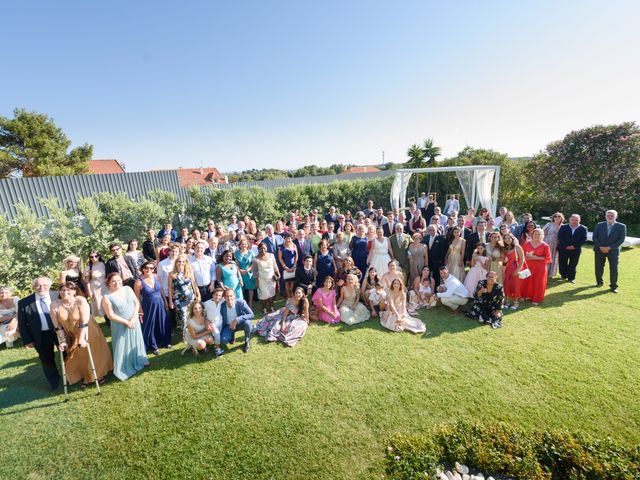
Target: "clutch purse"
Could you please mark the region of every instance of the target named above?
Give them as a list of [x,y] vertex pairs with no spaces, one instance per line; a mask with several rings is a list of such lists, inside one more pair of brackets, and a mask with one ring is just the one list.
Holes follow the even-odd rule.
[[523,269],[519,272],[518,273],[518,277],[521,279],[525,279],[530,277],[531,276],[531,272],[526,263],[526,259],[525,261],[525,266],[527,267]]

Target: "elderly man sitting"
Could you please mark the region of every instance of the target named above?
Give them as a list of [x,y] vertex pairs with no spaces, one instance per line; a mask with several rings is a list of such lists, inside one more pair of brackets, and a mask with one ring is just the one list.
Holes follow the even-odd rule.
[[454,276],[450,274],[446,266],[442,266],[440,269],[440,276],[441,282],[437,289],[437,296],[440,300],[442,304],[452,309],[453,313],[457,312],[461,306],[467,303],[469,295],[465,286]]

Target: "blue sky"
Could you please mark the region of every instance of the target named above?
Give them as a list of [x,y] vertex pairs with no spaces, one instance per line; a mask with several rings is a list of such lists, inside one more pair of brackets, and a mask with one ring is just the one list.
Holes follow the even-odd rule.
[[88,2],[84,1],[40,2],[26,0],[3,5],[0,30],[5,60],[0,78],[0,114],[10,117],[14,108],[21,107],[50,115],[76,145],[86,142],[94,145],[94,158],[118,158],[129,171],[213,165],[223,171],[268,167],[285,168],[336,163],[379,164],[384,150],[386,161],[405,161],[407,146],[430,137],[451,157],[467,145],[494,149],[514,156],[531,155],[573,130],[596,124],[640,120],[640,27],[640,2],[636,1],[401,1],[278,1],[196,2],[130,1]]

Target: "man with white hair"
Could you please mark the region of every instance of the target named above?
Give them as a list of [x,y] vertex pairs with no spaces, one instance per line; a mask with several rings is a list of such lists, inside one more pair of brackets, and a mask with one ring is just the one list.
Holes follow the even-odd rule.
[[610,282],[610,290],[614,293],[618,293],[618,266],[620,250],[623,243],[626,237],[626,225],[616,221],[618,215],[616,210],[607,210],[605,214],[606,221],[598,223],[594,229],[593,238],[595,257],[595,275],[598,288],[603,285],[603,275],[605,262],[608,260],[609,264]]
[[52,280],[47,277],[37,277],[33,283],[34,293],[20,300],[18,304],[18,321],[19,329],[24,345],[28,348],[35,348],[39,356],[45,377],[49,383],[51,390],[56,390],[60,383],[60,376],[55,361],[55,352],[54,347],[57,343],[57,338],[50,314],[51,301],[57,298],[57,293],[50,291]]

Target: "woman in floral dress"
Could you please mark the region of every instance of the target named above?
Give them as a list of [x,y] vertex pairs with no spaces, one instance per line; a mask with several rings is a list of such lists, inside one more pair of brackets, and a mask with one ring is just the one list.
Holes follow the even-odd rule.
[[276,312],[266,315],[256,326],[254,332],[264,337],[267,341],[272,342],[279,341],[290,347],[294,347],[303,337],[306,332],[309,321],[309,302],[305,295],[304,291],[301,287],[297,287],[294,291],[293,296],[288,299],[286,305]]
[[194,300],[200,302],[200,296],[199,290],[195,288],[196,282],[186,255],[182,254],[175,260],[174,269],[170,274],[168,283],[169,289],[169,307],[175,310],[176,322],[178,331],[184,333],[184,331],[189,314],[189,306]]

